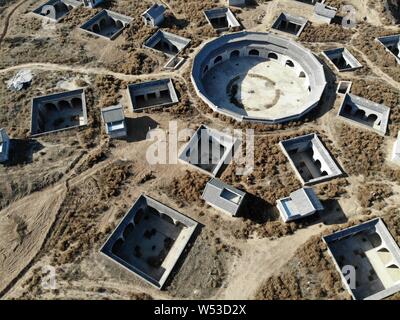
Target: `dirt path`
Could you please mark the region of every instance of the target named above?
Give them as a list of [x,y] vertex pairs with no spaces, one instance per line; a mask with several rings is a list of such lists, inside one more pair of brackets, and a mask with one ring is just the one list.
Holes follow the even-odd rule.
[[395,89],[398,90],[399,86],[400,88],[400,83],[396,81],[384,72],[369,59],[362,51],[358,49],[354,46],[351,46],[352,49],[361,55],[364,60],[367,64],[370,69],[377,75]]
[[15,5],[10,11],[6,17],[4,27],[2,32],[0,35],[0,46],[8,31],[10,20],[12,16],[21,5],[27,1],[24,0],[22,0],[15,4]]
[[4,69],[0,69],[0,74],[27,68],[49,71],[69,71],[82,74],[109,75],[113,76],[116,78],[127,81],[139,79],[146,79],[151,78],[157,76],[169,76],[174,73],[168,72],[162,72],[150,74],[134,75],[129,75],[121,73],[117,73],[103,68],[97,68],[79,67],[64,65],[49,63],[27,63],[9,67]]
[[0,270],[0,297],[11,288],[17,281],[30,267],[36,256],[41,252],[43,244],[51,232],[51,227],[55,222],[57,217],[57,213],[65,195],[65,188],[59,184],[58,186],[35,193],[13,203],[0,212],[0,265],[2,266]]
[[[262,239],[250,240],[240,248],[243,254],[241,258],[233,264],[231,269],[227,287],[222,289],[214,298],[219,299],[252,299],[256,291],[261,283],[271,276],[279,272],[282,267],[288,262],[298,248],[302,245],[312,236],[318,234],[324,230],[320,225],[315,225],[304,229],[298,230],[295,234],[274,240]],[[275,253],[279,251],[279,255]]]

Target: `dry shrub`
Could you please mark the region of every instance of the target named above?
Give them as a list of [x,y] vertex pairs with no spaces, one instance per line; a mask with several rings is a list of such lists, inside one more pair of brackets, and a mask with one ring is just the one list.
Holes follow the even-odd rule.
[[329,6],[332,6],[338,9],[340,9],[340,8],[343,4],[343,0],[326,0],[324,3]]
[[71,30],[77,27],[75,26],[80,26],[97,13],[101,10],[100,8],[92,9],[94,10],[89,10],[83,6],[79,6],[71,10],[68,15],[65,16],[62,23],[63,23],[63,28],[66,28],[70,30]]
[[116,161],[108,166],[106,170],[99,170],[96,175],[91,176],[87,178],[79,185],[71,187],[68,191],[59,211],[59,222],[52,234],[51,238],[48,243],[48,247],[56,249],[51,251],[52,265],[57,266],[62,264],[76,262],[82,259],[94,246],[99,247],[107,235],[108,230],[99,230],[98,226],[99,222],[103,215],[109,208],[110,202],[115,202],[114,197],[118,195],[122,186],[132,174],[132,168],[130,163],[125,161]]
[[341,156],[344,162],[343,164],[347,174],[358,175],[373,176],[382,170],[382,165],[385,160],[384,153],[382,149],[384,138],[373,132],[356,128],[343,123],[338,131],[338,142],[341,152]]
[[382,209],[385,204],[386,199],[393,195],[392,189],[389,185],[381,183],[368,183],[360,185],[357,191],[357,198],[360,203],[362,207],[367,208],[372,207],[378,209]]
[[256,294],[256,299],[328,299],[339,298],[340,296],[350,298],[347,294],[344,295],[340,277],[326,252],[326,248],[320,236],[313,236],[300,248],[296,252],[293,258],[285,266],[283,271],[277,275],[272,276],[265,281],[258,290]]
[[87,154],[87,155],[80,164],[79,164],[75,170],[79,174],[91,168],[96,164],[103,161],[107,158],[109,151],[109,144],[107,143],[103,143],[103,144],[97,147]]
[[[300,247],[279,274],[271,276],[261,285],[256,294],[256,299],[351,299],[350,295],[344,290],[340,276],[335,267],[331,258],[328,254],[326,246],[321,237],[342,229],[348,228],[374,218],[374,216],[364,216],[358,219],[355,219],[339,227],[336,226],[327,230],[319,235],[311,237],[304,245]],[[383,215],[382,218],[397,243],[400,243],[400,217],[398,208],[393,208]],[[391,296],[390,299],[399,299],[400,295]]]
[[196,1],[198,0],[172,0],[168,1],[176,14],[184,17],[185,21],[184,22],[188,25],[187,29],[192,28],[194,35],[194,45],[192,46],[197,46],[201,40],[212,37],[216,36],[216,33],[213,29],[208,23],[203,13],[204,10],[213,8],[218,7],[218,2],[211,0]]
[[117,104],[121,97],[121,90],[126,89],[127,83],[110,75],[97,75],[94,82],[95,89],[99,94],[100,98],[98,104],[100,108],[106,107]]
[[138,184],[143,184],[147,182],[156,178],[156,177],[153,172],[154,171],[145,171],[140,173],[137,176],[135,180]]
[[339,25],[323,25],[315,26],[309,23],[299,37],[299,40],[305,42],[346,42],[350,40],[355,31],[350,29],[346,29]]
[[346,179],[340,178],[339,178],[327,182],[322,184],[316,185],[314,188],[314,190],[320,199],[331,199],[336,198],[343,195],[347,192],[345,188],[349,185],[349,183]]
[[117,61],[113,66],[113,70],[123,73],[128,74],[136,75],[143,74],[147,74],[151,73],[155,71],[159,65],[158,61],[149,56],[145,51],[135,51],[137,52],[128,53],[121,61]]
[[167,191],[169,195],[177,201],[179,206],[182,207],[187,204],[202,203],[201,195],[209,178],[207,175],[193,171],[187,170],[186,169],[184,177],[180,177],[174,178],[172,182],[172,186]]
[[192,106],[188,92],[188,88],[186,84],[180,81],[175,80],[174,83],[175,88],[177,92],[179,99],[179,103],[166,110],[172,114],[172,115],[181,116],[185,115],[188,116],[193,117],[196,113],[197,115],[196,109]]

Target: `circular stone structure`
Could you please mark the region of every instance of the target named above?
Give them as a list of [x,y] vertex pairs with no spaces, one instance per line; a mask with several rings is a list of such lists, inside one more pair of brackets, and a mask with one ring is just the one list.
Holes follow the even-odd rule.
[[244,120],[269,123],[281,123],[301,118],[318,104],[326,86],[326,80],[322,64],[317,59],[312,52],[298,43],[283,37],[270,33],[246,32],[246,31],[224,35],[205,44],[195,57],[192,69],[192,81],[199,96],[215,111],[234,118],[240,121]]

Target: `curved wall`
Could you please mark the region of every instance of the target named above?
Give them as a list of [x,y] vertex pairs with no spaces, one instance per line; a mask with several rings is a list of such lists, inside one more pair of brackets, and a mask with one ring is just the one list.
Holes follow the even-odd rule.
[[[270,123],[280,123],[297,119],[301,117],[317,105],[326,87],[326,80],[323,67],[312,52],[295,42],[285,38],[269,33],[261,33],[244,31],[236,33],[224,35],[205,44],[196,56],[193,62],[192,73],[192,81],[196,90],[198,95],[215,111],[228,115],[240,121],[245,120]],[[276,59],[284,67],[289,67],[294,69],[298,76],[305,77],[308,84],[309,98],[306,104],[302,106],[294,113],[289,116],[272,118],[264,118],[252,117],[238,114],[230,110],[215,105],[204,88],[202,81],[207,72],[219,64],[233,57],[237,57],[252,56],[272,59]]]

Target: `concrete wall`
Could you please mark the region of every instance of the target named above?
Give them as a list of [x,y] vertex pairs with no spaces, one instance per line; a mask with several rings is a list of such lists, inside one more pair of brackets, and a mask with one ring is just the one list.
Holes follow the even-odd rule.
[[[243,31],[224,35],[205,44],[195,58],[193,64],[191,78],[197,93],[213,110],[231,117],[239,121],[245,120],[266,123],[281,123],[297,119],[303,116],[318,104],[326,86],[326,80],[323,67],[310,51],[306,49],[297,43],[270,33],[260,33]],[[269,119],[244,116],[236,113],[229,110],[220,108],[211,101],[202,83],[205,74],[215,66],[229,59],[232,52],[239,52],[239,56],[250,56],[250,53],[254,53],[256,49],[259,57],[266,58],[271,54],[276,54],[280,63],[285,66],[289,59],[299,76],[302,71],[309,84],[309,100],[296,114],[282,118]]]

